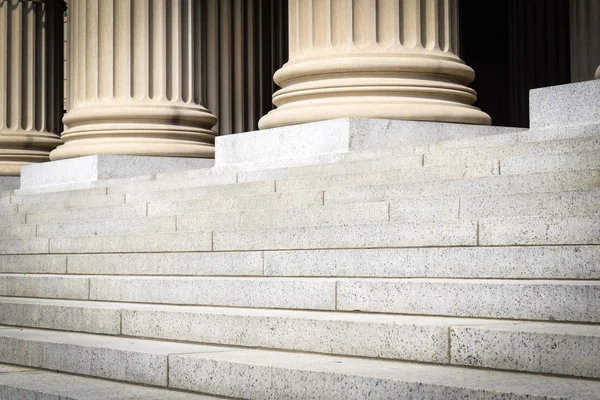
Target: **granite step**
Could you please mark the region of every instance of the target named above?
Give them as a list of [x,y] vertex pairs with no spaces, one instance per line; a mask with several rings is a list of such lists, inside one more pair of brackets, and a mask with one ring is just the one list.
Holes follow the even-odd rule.
[[299,351],[318,353],[448,364],[564,375],[593,378],[600,378],[600,325],[565,324],[460,318],[282,310],[123,304],[118,303],[10,298],[0,298],[0,325],[70,331],[141,338]]
[[147,205],[142,202],[137,204],[131,204],[102,207],[88,208],[76,208],[27,213],[26,216],[26,222],[29,224],[45,224],[72,221],[88,221],[113,219],[132,218],[138,216],[146,216],[147,212]]
[[429,278],[339,278],[277,277],[190,277],[46,275],[1,274],[0,279],[0,296],[162,304],[317,310],[464,317],[593,323],[600,323],[600,316],[596,311],[600,305],[600,280],[540,280]]
[[467,368],[456,366],[423,364],[405,362],[231,347],[189,344],[30,329],[0,329],[0,361],[10,363],[96,377],[238,398],[254,399],[277,398],[349,399],[410,397],[418,393],[421,398],[500,398],[523,399],[556,397],[579,399],[600,399],[600,381],[571,378]]
[[495,196],[544,192],[555,192],[594,189],[600,188],[600,169],[584,171],[564,171],[517,175],[512,175],[453,180],[383,185],[379,184],[354,187],[331,188],[324,191],[324,204],[387,201],[397,199],[408,199],[452,197],[463,196]]
[[97,219],[93,220],[83,219],[78,221],[68,220],[66,222],[43,224],[37,224],[37,236],[42,237],[60,237],[105,235],[118,234],[138,234],[147,233],[176,232],[177,228],[177,219],[175,216],[169,217],[149,217],[141,216],[136,218],[127,218]]
[[36,225],[17,224],[19,225],[0,225],[0,239],[21,239],[32,238],[36,237]]
[[216,397],[190,393],[162,388],[155,388],[139,385],[74,375],[45,370],[4,364],[0,364],[0,398],[8,400],[119,400],[127,399],[132,400],[162,400],[166,399],[179,400],[198,400],[219,399]]
[[396,249],[347,249],[234,252],[165,253],[85,254],[34,256],[0,256],[0,272],[33,273],[66,273],[66,258],[68,258],[68,274],[101,275],[243,276],[298,277],[371,277],[402,278],[478,278],[531,279],[600,279],[600,246],[505,246],[497,247],[400,248]]
[[65,200],[69,200],[79,198],[84,198],[100,196],[105,196],[107,193],[107,187],[97,187],[95,188],[91,188],[68,190],[60,190],[48,192],[27,194],[17,193],[11,197],[11,204],[25,204],[40,203],[53,202]]
[[80,197],[35,203],[30,203],[18,204],[18,212],[21,214],[40,212],[46,212],[52,210],[79,209],[88,208],[93,208],[124,205],[125,203],[125,195],[121,194],[113,195],[108,195],[104,194],[102,195]]
[[533,156],[509,157],[501,160],[500,167],[502,174],[530,174],[534,173],[570,170],[581,170],[600,169],[600,151],[583,151],[579,152],[572,152],[556,154]]

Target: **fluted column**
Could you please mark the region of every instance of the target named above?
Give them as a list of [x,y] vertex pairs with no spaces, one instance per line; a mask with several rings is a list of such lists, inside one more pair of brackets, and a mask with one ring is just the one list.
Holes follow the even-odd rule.
[[600,66],[596,69],[595,76],[596,79],[600,79]]
[[62,136],[65,144],[50,154],[53,160],[93,154],[110,154],[193,157],[212,157],[214,153],[214,134],[211,130],[217,119],[202,106],[203,76],[202,61],[203,39],[200,28],[202,8],[199,1],[191,0],[76,0],[69,2],[69,109],[64,119],[66,129]]
[[600,70],[597,69],[600,62],[600,2],[597,0],[570,0],[570,10],[571,77],[573,82],[585,81],[600,77]]
[[343,117],[364,117],[454,122],[477,124],[490,124],[489,116],[471,105],[476,101],[476,93],[466,85],[474,79],[474,71],[458,58],[458,0],[289,0],[290,61],[274,75],[275,82],[283,88],[274,94],[273,101],[278,108],[260,120],[260,128],[266,128]]
[[59,136],[62,125],[61,121],[62,115],[62,17],[65,4],[61,1],[48,1],[42,4],[15,0],[0,0],[0,175],[19,175],[22,166],[33,163],[49,161],[49,152],[61,143]]

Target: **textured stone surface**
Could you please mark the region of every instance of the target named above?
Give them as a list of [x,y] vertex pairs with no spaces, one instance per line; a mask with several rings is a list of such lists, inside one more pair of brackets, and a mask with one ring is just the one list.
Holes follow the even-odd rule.
[[262,252],[231,252],[227,253],[207,252],[199,253],[146,253],[114,254],[90,254],[68,255],[68,273],[75,274],[138,275],[263,275]]
[[71,301],[67,302],[47,299],[42,300],[17,298],[0,298],[0,324],[30,327],[93,333],[112,335],[119,335],[121,331],[121,305]]
[[600,123],[600,81],[596,80],[570,84],[543,88],[531,90],[530,95],[530,124],[532,129],[562,126],[583,125],[596,123]]
[[242,398],[313,399],[328,400],[410,398],[437,399],[533,399],[540,400],[549,398],[600,399],[600,384],[594,381],[580,380],[567,380],[555,377],[537,376],[533,380],[531,375],[488,371],[445,366],[441,366],[305,354],[245,349],[237,351],[194,355],[175,355],[170,357],[169,383],[171,387]]
[[26,225],[22,224],[20,225],[8,225],[0,226],[0,236],[4,239],[20,239],[31,238],[36,236],[36,225]]
[[446,181],[420,182],[407,184],[376,185],[353,188],[332,188],[325,191],[325,204],[337,203],[358,202],[387,201],[400,198],[440,197],[478,195],[500,195],[539,192],[547,192],[596,188],[600,187],[600,170],[591,170],[589,171],[567,171],[526,175],[514,175],[461,179]]
[[600,214],[600,190],[596,189],[581,191],[573,191],[554,193],[532,193],[513,195],[504,195],[468,197],[460,198],[460,218],[512,217],[517,216],[536,216],[541,215],[552,216],[587,215]]
[[476,245],[476,223],[469,221],[460,221],[444,221],[432,223],[400,223],[390,224],[350,225],[323,227],[301,228],[286,228],[263,230],[231,231],[216,231],[213,238],[215,250],[268,250],[291,249],[347,248],[382,247],[444,246]]
[[17,215],[13,214],[10,214],[6,215],[0,215],[0,225],[11,225],[22,224],[26,222],[26,216],[22,214]]
[[95,300],[150,303],[228,306],[274,308],[314,309],[331,310],[335,309],[335,281],[324,279],[227,278],[167,277],[95,278],[91,277],[90,299]]
[[18,209],[19,213],[46,212],[50,210],[55,210],[75,208],[88,208],[115,206],[125,204],[125,195],[120,194],[116,195],[111,195],[91,196],[42,202],[25,204],[19,204]]
[[118,338],[99,335],[50,331],[30,329],[2,329],[0,333],[0,362],[9,363],[111,379],[160,386],[167,386],[168,362],[168,355],[172,353],[189,353],[207,351],[226,351],[226,348],[139,340],[127,338]]
[[32,275],[11,274],[13,275],[0,275],[0,296],[34,297],[47,298],[76,299],[87,299],[89,291],[89,280],[85,277]]
[[448,363],[448,327],[454,323],[465,323],[458,319],[400,316],[365,315],[322,312],[193,307],[175,307],[157,306],[151,309],[124,309],[123,314],[123,334],[133,336],[254,347],[258,347],[371,357],[412,360],[441,363]]
[[523,217],[482,219],[479,223],[479,241],[481,245],[547,245],[570,244],[600,244],[600,215],[590,216],[556,217]]
[[[137,203],[147,201],[179,201],[195,199],[214,196],[234,196],[275,193],[275,185],[274,181],[263,181],[261,182],[250,182],[246,183],[199,187],[188,188],[149,192],[136,193],[128,195],[126,199],[127,203]],[[111,194],[111,188],[107,189]]]
[[212,236],[211,232],[182,232],[180,233],[159,233],[145,234],[111,235],[73,237],[58,237],[50,239],[50,253],[110,253],[133,252],[174,252],[197,251],[210,251],[212,246]]
[[89,208],[77,208],[62,210],[54,210],[43,212],[27,213],[27,223],[32,224],[50,223],[71,221],[90,220],[99,220],[114,219],[133,218],[137,216],[146,216],[146,204],[129,204],[123,205],[105,207]]
[[357,280],[349,279],[338,282],[337,298],[338,310],[393,313],[519,319],[583,322],[600,322],[600,315],[597,311],[600,307],[600,281],[566,281],[484,280],[420,279],[388,280],[371,279]]
[[515,370],[596,378],[600,378],[600,326],[592,325],[519,323],[512,325],[457,327],[451,327],[451,355],[452,363],[481,367],[488,367],[511,370]]
[[212,397],[163,389],[146,387],[118,382],[50,372],[36,369],[4,366],[0,364],[0,398],[9,400],[13,399],[24,400],[121,400],[125,399],[132,400],[162,400],[166,399],[179,400],[194,400],[215,399]]
[[21,204],[42,203],[76,199],[97,196],[104,196],[108,193],[106,187],[99,187],[97,188],[89,188],[73,190],[45,192],[37,193],[34,191],[21,190],[17,191],[17,195],[14,196],[11,201],[14,204]]
[[469,177],[478,177],[499,175],[498,165],[497,161],[486,161],[464,166],[458,166],[442,167],[436,166],[413,169],[373,172],[365,171],[357,173],[289,178],[277,180],[277,191],[282,192],[323,189],[328,189],[340,187],[395,184],[458,179]]
[[28,239],[0,239],[0,254],[4,255],[8,255],[48,253],[49,251],[49,240],[46,238],[30,238]]
[[182,201],[172,200],[174,201],[154,202],[148,203],[148,215],[198,214],[207,211],[206,202],[211,202],[210,211],[215,212],[225,212],[260,209],[298,208],[323,205],[323,191],[302,191],[304,192],[282,193],[276,193],[252,195],[232,196],[221,196],[209,198],[198,198]]
[[422,199],[398,199],[390,202],[390,206],[389,213],[391,221],[437,220],[442,220],[457,219],[459,215],[460,202],[458,197],[446,197],[444,198]]
[[489,247],[441,248],[369,249],[270,251],[264,252],[264,263],[265,275],[278,276],[322,276],[367,277],[434,277],[506,278],[600,279],[600,246],[561,246],[528,247]]
[[136,234],[147,233],[170,232],[175,232],[177,227],[176,221],[176,217],[141,217],[133,219],[129,218],[124,219],[86,220],[58,223],[37,225],[37,235],[41,237],[84,236],[115,234]]
[[53,274],[61,274],[66,272],[66,256],[62,255],[0,255],[0,273],[30,273]]
[[588,152],[568,153],[535,156],[509,157],[500,161],[501,174],[526,174],[564,170],[573,170],[600,169],[600,151],[586,151]]

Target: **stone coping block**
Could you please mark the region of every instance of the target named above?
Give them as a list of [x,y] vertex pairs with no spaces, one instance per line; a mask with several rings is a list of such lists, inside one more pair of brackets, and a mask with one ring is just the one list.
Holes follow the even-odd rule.
[[30,165],[23,167],[21,173],[21,189],[69,184],[84,183],[106,180],[128,178],[144,175],[153,175],[160,173],[178,172],[192,169],[209,168],[215,164],[213,159],[173,157],[125,156],[117,155],[93,155],[77,158],[43,163]]
[[600,80],[582,82],[530,90],[530,123],[531,129],[543,129],[559,127],[586,125],[596,125],[596,133],[600,123]]
[[395,147],[426,145],[442,141],[524,131],[523,129],[462,124],[359,118],[342,118],[333,120],[296,125],[230,135],[216,138],[215,155],[215,163],[217,167],[229,165],[253,163],[264,163],[267,168],[281,167],[287,165],[303,165],[299,160],[313,159],[318,160],[328,156],[341,156],[352,151],[374,149],[387,149]]

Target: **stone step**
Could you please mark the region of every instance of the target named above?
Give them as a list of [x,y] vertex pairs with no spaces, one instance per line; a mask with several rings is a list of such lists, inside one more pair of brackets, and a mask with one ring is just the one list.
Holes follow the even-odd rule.
[[177,231],[223,230],[242,229],[275,228],[298,226],[319,226],[364,223],[387,223],[389,219],[389,204],[385,202],[373,203],[344,204],[329,206],[317,206],[302,208],[255,210],[238,212],[178,215],[177,220]]
[[600,279],[600,246],[520,246],[516,247],[459,247],[437,248],[358,249],[233,252],[169,253],[87,254],[32,256],[0,256],[0,272],[7,273],[66,273],[66,258],[68,258],[68,274],[99,275],[153,275],[218,276],[331,277],[479,278],[530,279]]
[[8,328],[0,330],[0,361],[10,363],[96,377],[238,398],[253,399],[277,398],[348,399],[413,397],[417,392],[420,398],[509,398],[513,399],[552,398],[600,399],[600,382],[596,381],[520,373],[483,370],[454,366],[421,364],[404,362],[230,347],[199,345],[115,337],[89,334]]
[[256,195],[224,196],[204,197],[181,201],[175,197],[170,201],[160,201],[148,203],[148,215],[153,216],[195,214],[203,213],[208,211],[213,212],[220,212],[224,213],[234,211],[241,211],[259,209],[298,208],[323,205],[323,191],[301,191],[303,192],[258,194]]
[[49,192],[30,194],[15,194],[11,199],[11,204],[21,204],[42,203],[51,202],[74,199],[77,198],[83,198],[99,196],[105,196],[107,193],[107,187],[98,187],[96,188],[90,188],[71,190],[62,190]]
[[130,204],[115,206],[88,208],[77,208],[28,213],[26,217],[27,224],[45,224],[72,221],[84,221],[130,218],[137,216],[146,216],[147,212],[147,206],[143,203]]
[[423,154],[396,154],[385,157],[380,157],[369,159],[322,164],[294,167],[272,169],[252,170],[246,170],[238,172],[238,182],[246,182],[287,178],[292,177],[315,176],[355,173],[362,173],[365,171],[393,171],[418,168],[423,165]]
[[276,180],[277,192],[293,192],[307,190],[320,190],[344,187],[376,185],[385,185],[403,183],[410,183],[434,181],[444,181],[464,178],[485,177],[499,175],[499,163],[495,161],[486,161],[469,164],[470,165],[420,167],[412,169],[404,169],[389,171],[352,173],[317,176],[311,176],[295,178],[284,178]]
[[543,192],[554,192],[593,189],[600,188],[600,170],[590,170],[588,171],[563,171],[547,173],[485,177],[444,181],[439,181],[383,185],[378,184],[369,186],[334,188],[325,190],[324,197],[324,204],[387,201],[397,199],[417,199],[427,197],[435,198],[465,196],[489,196]]
[[303,278],[257,277],[165,277],[137,276],[133,277],[52,275],[32,275],[0,274],[0,296],[47,298],[165,304],[317,310],[355,311],[381,313],[511,319],[600,323],[600,315],[596,311],[600,305],[600,281],[479,279],[435,278],[388,279],[376,278]]
[[10,365],[0,364],[0,398],[8,400],[102,400],[162,400],[166,399],[179,400],[193,400],[218,399],[215,397],[190,393],[162,388],[154,388],[138,385],[73,375],[38,369]]
[[101,195],[81,197],[44,202],[18,204],[18,212],[21,214],[40,212],[45,212],[51,210],[76,209],[116,206],[125,204],[125,195],[121,194],[115,195]]
[[[49,224],[41,224],[37,225],[37,236],[42,237],[88,236],[118,234],[137,234],[146,233],[175,232],[177,229],[177,218],[174,216],[170,217],[144,217],[120,219],[92,220],[88,220],[84,219],[79,221],[64,222]],[[26,225],[34,228],[36,227],[32,225]]]
[[202,186],[180,189],[164,190],[160,190],[148,192],[142,192],[131,194],[126,196],[126,203],[132,203],[165,201],[179,201],[209,197],[236,196],[275,193],[275,181],[260,181],[258,182],[253,182],[212,186]]
[[115,253],[138,252],[175,252],[198,251],[212,251],[212,232],[206,232],[179,232],[132,234],[114,234],[94,236],[54,237],[49,239],[49,252],[70,254],[75,253]]
[[0,225],[0,239],[19,239],[32,238],[36,236],[36,225],[31,225],[20,224],[18,225]]
[[20,214],[11,214],[7,215],[0,215],[0,226],[10,225],[25,224],[26,222],[26,215]]
[[527,174],[565,170],[579,170],[600,169],[600,151],[584,151],[580,152],[574,152],[535,156],[509,157],[501,160],[500,167],[502,174]]
[[43,254],[49,252],[49,238],[28,238],[26,239],[0,239],[0,255],[36,254]]
[[521,142],[493,147],[448,149],[448,148],[435,149],[424,154],[424,165],[444,165],[463,164],[477,160],[501,160],[501,162],[508,157],[533,157],[544,156],[552,154],[598,151],[600,150],[600,138],[596,137],[592,138],[582,138],[542,142]]
[[117,303],[11,298],[0,298],[0,325],[61,330],[142,338],[302,351],[328,354],[404,360],[545,373],[595,378],[600,378],[600,325],[542,323],[460,318],[363,314],[328,312],[175,306],[153,306]]
[[162,179],[146,182],[138,182],[115,185],[111,185],[108,189],[108,194],[125,194],[129,195],[135,193],[170,190],[188,188],[192,188],[210,186],[217,186],[237,183],[237,177],[235,172],[223,171],[214,168],[206,169],[196,170],[194,179],[178,179],[176,174],[171,175],[169,179]]

